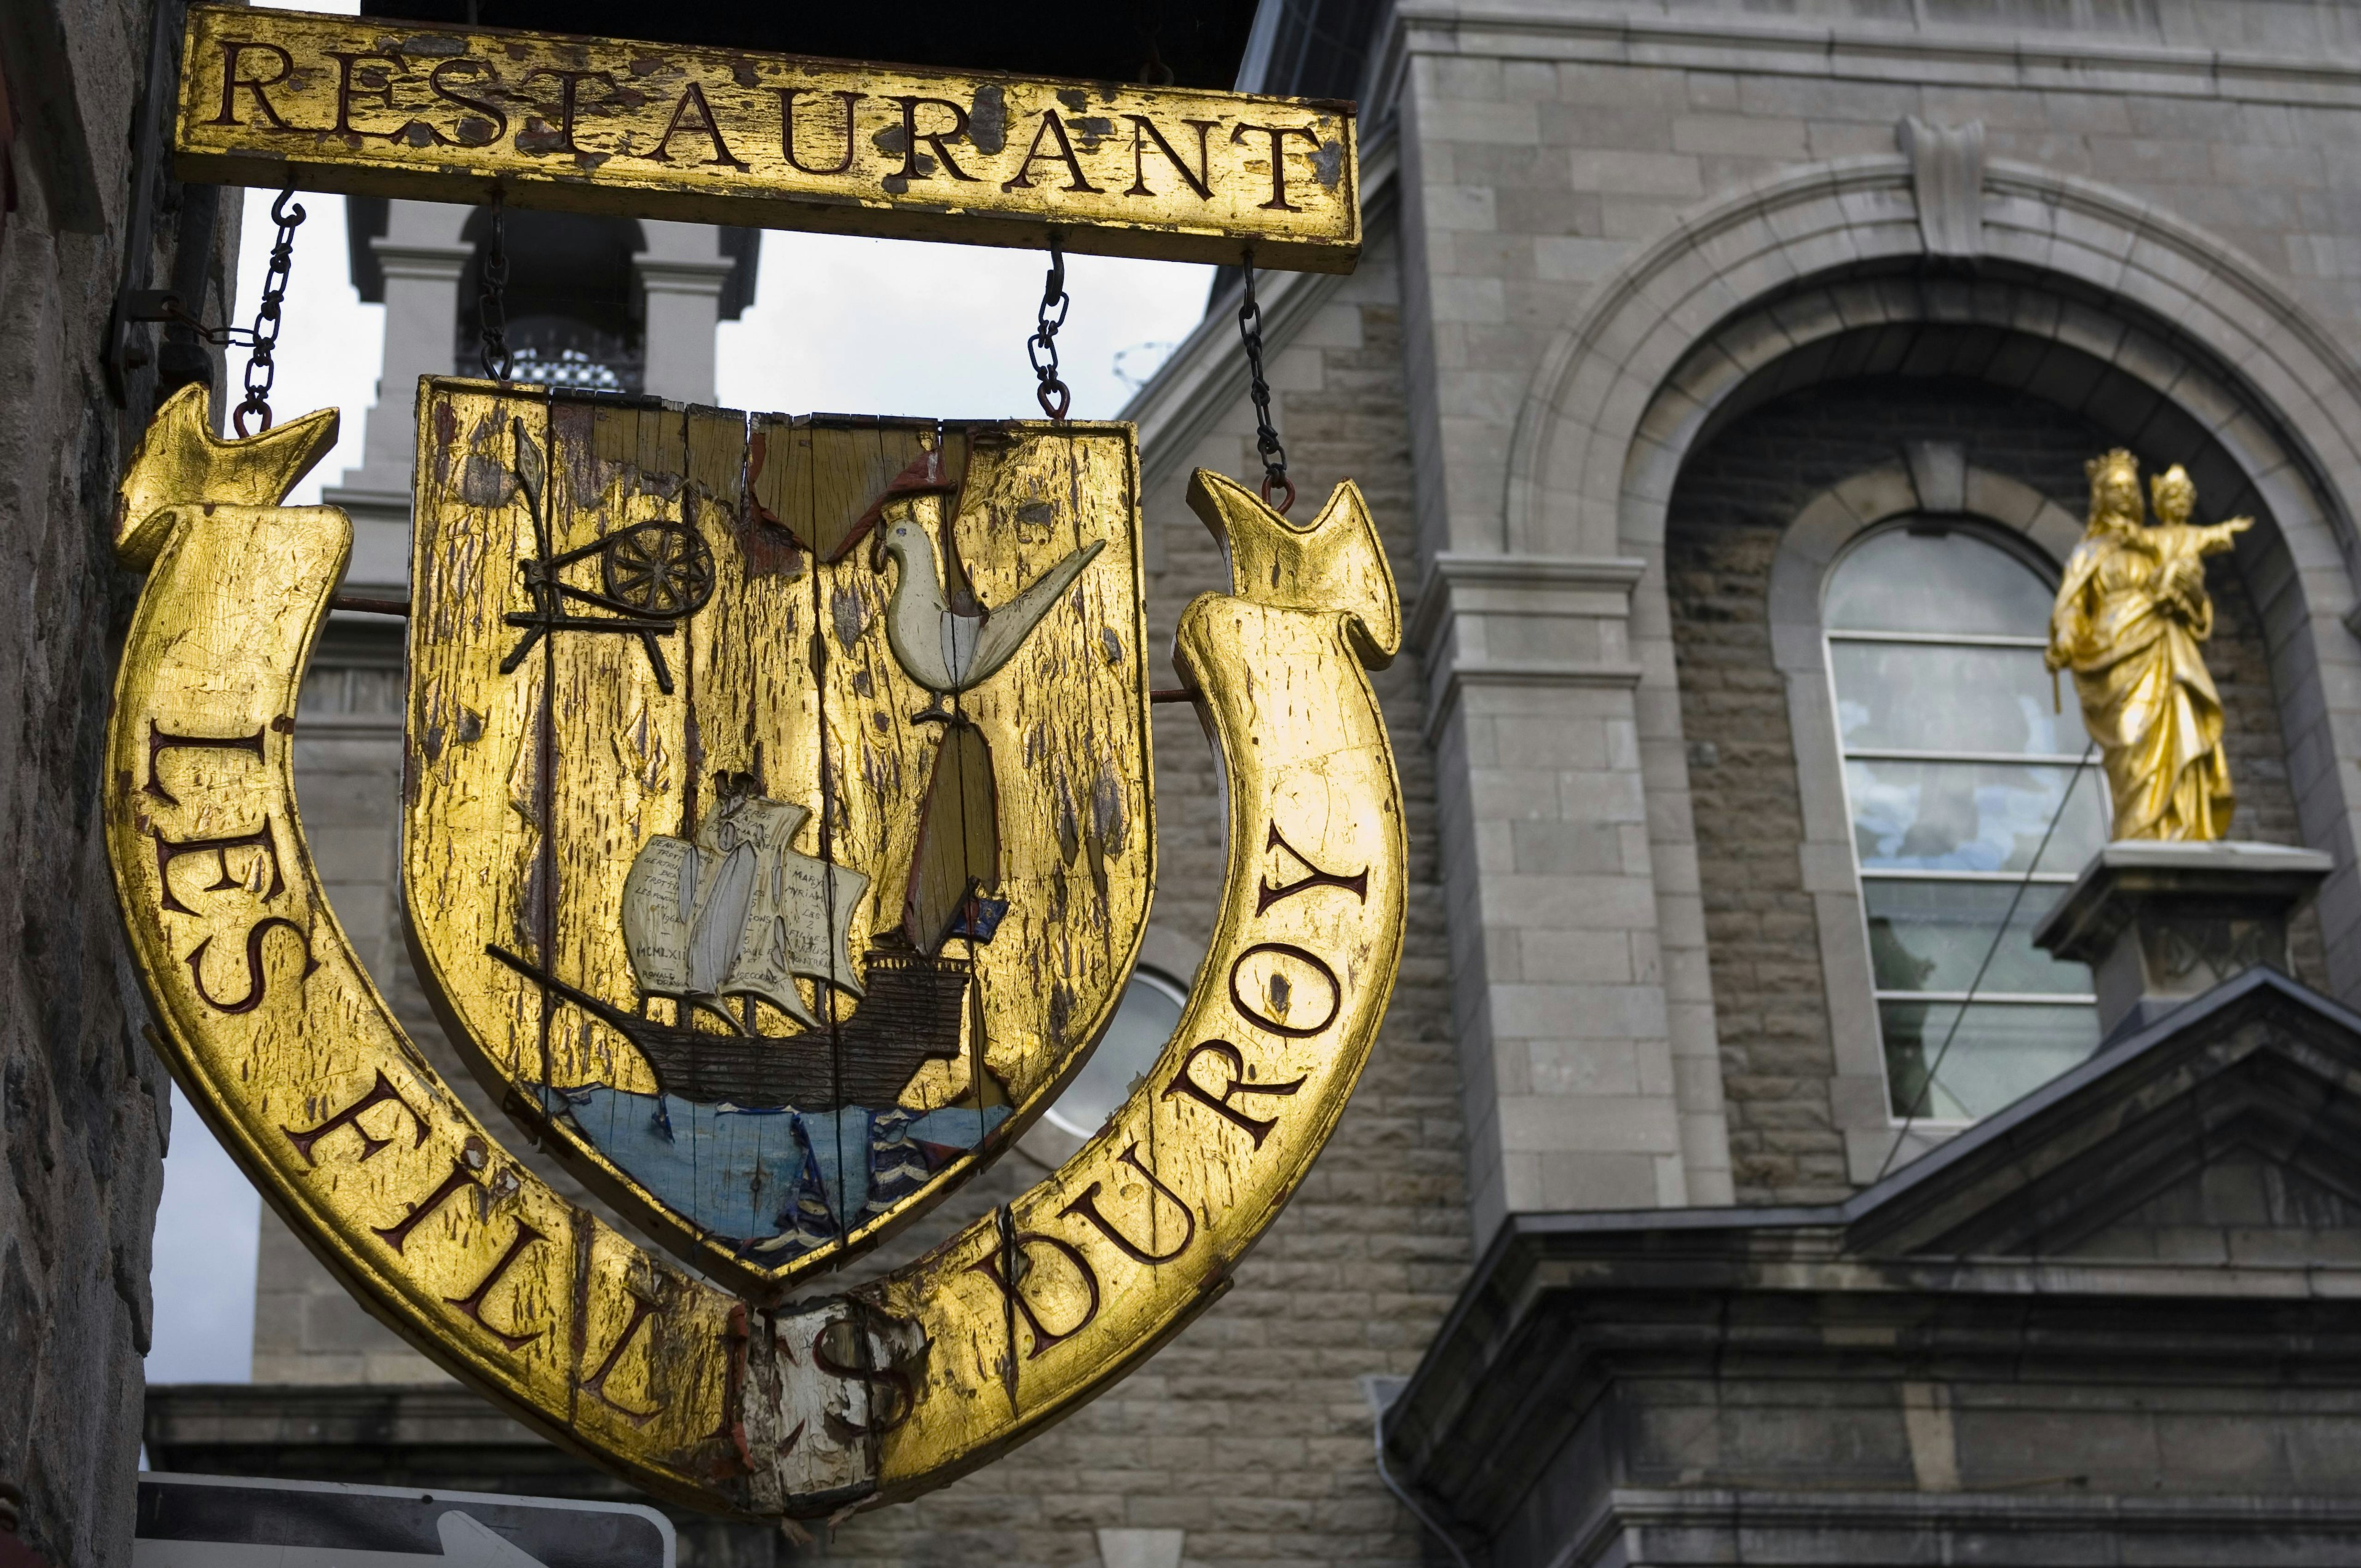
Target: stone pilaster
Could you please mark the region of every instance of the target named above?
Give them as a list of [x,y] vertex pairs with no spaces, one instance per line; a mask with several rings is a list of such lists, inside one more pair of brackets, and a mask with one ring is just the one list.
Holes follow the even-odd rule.
[[1728,1198],[1727,1149],[1708,1026],[1701,1070],[1680,1071],[1662,945],[1657,871],[1642,779],[1636,698],[1642,674],[1628,636],[1631,593],[1646,565],[1638,559],[1442,553],[1432,560],[1412,625],[1428,673],[1428,732],[1435,747],[1455,981],[1454,1003],[1468,1124],[1471,1201],[1478,1242],[1515,1211],[1669,1207]]
[[377,401],[366,413],[362,464],[324,492],[324,501],[346,510],[355,524],[354,555],[346,582],[354,592],[404,594],[408,584],[410,513],[415,429],[414,399],[419,376],[454,374],[459,286],[474,247],[460,240],[468,208],[409,201],[390,202],[387,232],[369,242],[384,275],[384,355]]
[[633,258],[633,275],[643,302],[644,389],[648,394],[695,403],[712,403],[716,396],[716,329],[720,319],[722,295],[736,266],[719,251],[720,230],[703,225],[647,220],[641,225],[646,247]]

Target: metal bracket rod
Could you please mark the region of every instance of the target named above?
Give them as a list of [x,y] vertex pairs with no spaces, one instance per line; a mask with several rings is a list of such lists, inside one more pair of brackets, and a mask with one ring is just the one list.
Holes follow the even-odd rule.
[[173,0],[158,0],[152,8],[145,84],[137,106],[133,138],[135,162],[129,193],[120,275],[103,362],[110,394],[117,405],[127,407],[129,372],[154,365],[157,354],[151,343],[132,341],[133,327],[142,319],[132,313],[135,295],[153,292],[146,288],[151,264],[164,136],[178,93],[177,58],[183,7]]

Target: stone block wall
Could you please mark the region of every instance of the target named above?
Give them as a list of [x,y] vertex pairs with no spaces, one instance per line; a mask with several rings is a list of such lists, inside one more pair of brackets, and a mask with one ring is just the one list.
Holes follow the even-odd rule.
[[[2352,9],[2292,5],[2053,7],[2000,0],[1932,7],[1568,1],[1510,11],[1442,4],[1397,7],[1363,92],[1369,123],[1397,116],[1411,282],[1403,294],[1421,546],[1438,576],[1458,555],[1506,576],[1641,564],[1626,620],[1651,835],[1627,875],[1653,888],[1619,934],[1660,956],[1687,1179],[1659,1186],[1654,1206],[1708,1203],[1719,1085],[1696,1085],[1714,1053],[1756,1101],[1731,1126],[1726,1162],[1770,1159],[1736,1185],[1746,1198],[1829,1190],[1880,1160],[1873,1135],[1831,1143],[1824,1113],[1784,1103],[1820,1096],[1812,970],[1798,884],[1748,891],[1702,921],[1700,862],[1733,849],[1689,828],[1686,725],[1698,699],[1678,690],[1655,524],[1707,404],[1658,395],[1683,362],[1729,324],[1777,343],[1806,285],[1892,268],[1923,290],[1928,319],[1945,319],[1943,298],[2042,278],[2059,309],[2090,309],[2190,336],[2235,365],[2271,365],[2320,337],[2345,339],[2361,297],[2361,227],[2331,148],[2361,127]],[[1513,836],[1537,819],[1597,842],[1623,825],[1623,800],[1562,802],[1489,792],[1488,757],[1445,736],[1441,759],[1475,1210],[1481,1237],[1508,1212],[1650,1206],[1632,1181],[1547,1179],[1638,1128],[1619,1084],[1516,1071],[1572,1052],[1579,1001],[1539,1021],[1493,970],[1495,908],[1616,918],[1580,868],[1520,851]],[[2240,554],[2278,652],[2291,758],[2250,735],[2238,762],[2251,826],[2276,821],[2269,773],[2288,766],[2313,843],[2351,842],[2321,716],[2341,722],[2347,680],[2287,675],[2292,637],[2340,667],[2351,649],[2334,617],[2351,603],[2350,547],[2312,509],[2296,518],[2306,607],[2290,609],[2286,568]],[[1778,1014],[1735,1051],[1713,1036],[1727,1004],[1727,919],[1752,897],[1763,987],[1739,1012]],[[1896,133],[1910,117],[1976,142],[1982,162],[1952,200],[1924,200]],[[2246,396],[2228,411],[2168,377],[2148,390],[2229,436],[2258,486],[2286,469]],[[2268,391],[2283,420],[2348,378],[2339,369]],[[2148,276],[2187,283],[2213,264],[2201,305],[2143,306]],[[2334,428],[2306,437],[2338,486],[2354,471]],[[2216,658],[2246,695],[2263,672],[2224,648]],[[1652,1020],[1625,1027],[1629,1044],[1653,1049]],[[1456,650],[1433,674],[1446,686],[1466,663]]]
[[[1850,1191],[1843,1132],[1829,1100],[1836,1071],[1817,926],[1799,850],[1805,836],[1785,680],[1773,664],[1768,605],[1772,563],[1784,532],[1814,496],[1856,474],[1896,465],[1907,442],[1960,442],[1971,465],[2021,481],[2079,518],[2088,495],[2082,463],[2116,442],[2082,418],[2040,400],[1963,380],[1877,377],[1797,392],[1741,417],[1690,459],[1671,502],[1665,555],[1734,1170],[1741,1203],[1827,1201]],[[2207,563],[2217,627],[2205,652],[2224,702],[2227,749],[2238,797],[2236,836],[2300,844],[2267,646],[2235,554]],[[2308,912],[2298,923],[2298,978],[2322,984],[2318,919]],[[2148,472],[2191,455],[2140,452]],[[2215,521],[2219,505],[2200,495],[2200,520]]]
[[[114,565],[115,492],[124,461],[159,396],[154,329],[137,332],[144,356],[116,393],[102,365],[133,192],[130,130],[148,51],[149,7],[138,0],[14,0],[0,11],[0,59],[12,119],[0,139],[0,1478],[25,1494],[18,1535],[59,1568],[114,1568],[129,1563],[144,1354],[150,1343],[149,1247],[170,1109],[166,1073],[140,1035],[146,1016],[120,935],[98,811],[106,715],[120,645],[137,583]],[[234,272],[237,202],[157,179],[153,254],[139,258],[147,285],[173,281],[214,321]],[[219,360],[187,342],[170,362],[177,374],[220,376]]]

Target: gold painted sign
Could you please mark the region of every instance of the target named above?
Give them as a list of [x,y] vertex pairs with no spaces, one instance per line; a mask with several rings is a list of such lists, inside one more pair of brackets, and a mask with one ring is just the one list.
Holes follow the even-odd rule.
[[1355,115],[1346,103],[830,61],[790,56],[202,5],[189,12],[174,138],[179,178],[468,203],[489,200],[593,214],[1032,247],[1056,237],[1075,252],[1234,264],[1247,248],[1265,269],[1350,272],[1360,244]]
[[227,444],[206,433],[201,388],[159,412],[124,483],[118,554],[149,575],[126,644],[109,737],[105,822],[124,916],[169,1061],[228,1149],[348,1287],[423,1352],[541,1430],[667,1497],[745,1516],[812,1516],[907,1497],[961,1475],[1107,1388],[1217,1297],[1305,1172],[1346,1104],[1389,996],[1400,948],[1406,855],[1395,766],[1367,675],[1399,646],[1396,589],[1357,490],[1341,485],[1316,521],[1293,526],[1234,482],[1201,470],[1190,499],[1229,551],[1234,591],[1201,597],[1180,617],[1174,660],[1222,756],[1230,860],[1206,959],[1164,1055],[1065,1168],[903,1269],[842,1294],[788,1296],[796,1282],[902,1225],[1014,1139],[1086,1058],[1131,968],[1154,879],[1137,465],[1126,425],[785,420],[441,379],[422,383],[405,799],[405,889],[419,967],[452,1035],[510,1113],[700,1277],[568,1204],[477,1122],[392,1019],[328,909],[304,843],[291,771],[299,686],[350,548],[341,511],[277,504],[335,439],[332,411]]

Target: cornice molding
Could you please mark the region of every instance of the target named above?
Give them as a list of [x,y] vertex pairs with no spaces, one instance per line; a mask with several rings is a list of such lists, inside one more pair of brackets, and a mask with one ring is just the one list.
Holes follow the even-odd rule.
[[[1413,596],[1408,629],[1410,646],[1423,652],[1434,648],[1451,619],[1466,612],[1551,616],[1628,614],[1630,594],[1646,570],[1647,562],[1638,557],[1599,557],[1446,552],[1431,557],[1426,574]],[[1497,590],[1509,601],[1481,605],[1462,602],[1481,590]],[[1616,595],[1620,604],[1610,609],[1598,603],[1597,595]]]
[[477,253],[471,245],[390,240],[379,236],[368,242],[384,277],[456,282],[466,266]]
[[1734,17],[1697,19],[1636,15],[1627,6],[1573,9],[1562,5],[1404,1],[1396,8],[1383,53],[1393,58],[1373,78],[1385,82],[1407,56],[1507,54],[1642,67],[1704,69],[1931,86],[2004,88],[2328,105],[2361,105],[2361,62],[2304,55],[2138,43],[2085,30],[2040,33],[1946,27],[1890,27],[1861,22],[1834,27]]
[[1430,744],[1439,736],[1467,689],[1488,687],[1637,689],[1644,672],[1638,663],[1621,660],[1466,658],[1450,635],[1459,618],[1627,620],[1632,591],[1648,566],[1644,559],[1444,552],[1433,557],[1416,594],[1408,626],[1408,643],[1426,660],[1428,699],[1424,730]]
[[703,260],[665,258],[639,254],[631,261],[633,276],[643,291],[716,296],[723,291],[738,269],[737,263],[728,260]]
[[[2352,1104],[2337,1089],[2361,1069],[2361,1016],[2266,967],[2257,967],[2112,1046],[1928,1155],[1839,1202],[1801,1207],[1513,1213],[1494,1236],[1383,1426],[1398,1475],[1464,1519],[1504,1518],[1585,1414],[1585,1361],[1640,1343],[1658,1364],[1719,1367],[1739,1340],[1757,1370],[1784,1361],[1824,1369],[1827,1321],[1893,1327],[1893,1338],[1849,1345],[1860,1375],[1915,1378],[1929,1354],[1964,1365],[1979,1357],[2070,1381],[2106,1357],[2149,1358],[2197,1334],[2223,1366],[2324,1365],[2323,1342],[2257,1320],[2258,1310],[2334,1322],[2361,1296],[2361,1266],[2324,1257],[2230,1263],[2072,1253],[2091,1232],[2194,1178],[2202,1148],[2267,1126],[2284,1129],[2247,1146],[2334,1190],[2350,1190]],[[2037,1344],[2019,1333],[2026,1303],[2104,1305],[2104,1317],[2054,1318]],[[1776,1322],[1750,1311],[1662,1310],[1668,1297],[1688,1303],[1782,1301]]]

